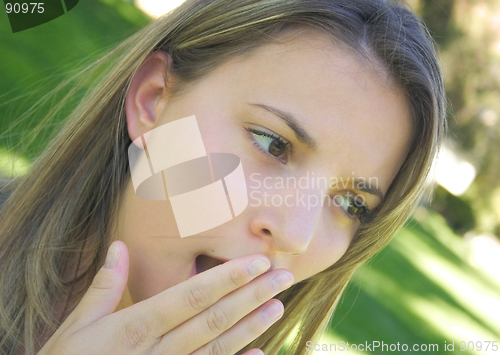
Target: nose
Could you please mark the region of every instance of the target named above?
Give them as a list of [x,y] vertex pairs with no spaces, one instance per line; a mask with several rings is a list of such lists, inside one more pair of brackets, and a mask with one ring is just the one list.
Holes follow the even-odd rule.
[[318,191],[306,190],[296,190],[292,195],[288,189],[286,194],[276,194],[268,195],[267,198],[262,197],[259,205],[255,207],[254,213],[250,221],[250,228],[251,232],[266,241],[275,252],[285,253],[293,255],[299,255],[305,253],[315,233],[319,218],[321,218],[322,204],[322,199],[323,195]]

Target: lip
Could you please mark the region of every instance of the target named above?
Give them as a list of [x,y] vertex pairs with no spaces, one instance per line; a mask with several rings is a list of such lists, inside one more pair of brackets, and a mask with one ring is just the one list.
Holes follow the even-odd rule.
[[192,265],[190,272],[189,278],[190,278],[196,275],[196,258],[195,258]]

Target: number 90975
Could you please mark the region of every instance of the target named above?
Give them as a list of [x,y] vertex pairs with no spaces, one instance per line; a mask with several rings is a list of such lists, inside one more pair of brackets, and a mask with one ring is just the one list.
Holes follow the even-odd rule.
[[11,3],[7,3],[5,4],[6,8],[6,11],[8,14],[13,12],[14,13],[35,13],[35,11],[38,13],[43,13],[44,11],[44,3]]

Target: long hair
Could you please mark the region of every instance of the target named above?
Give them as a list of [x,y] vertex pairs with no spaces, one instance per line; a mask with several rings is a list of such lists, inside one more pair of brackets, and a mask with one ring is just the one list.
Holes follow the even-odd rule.
[[[152,22],[120,44],[84,72],[85,76],[103,71],[101,79],[68,116],[64,126],[34,163],[28,174],[4,185],[4,192],[9,195],[2,208],[0,228],[0,354],[13,354],[22,350],[28,355],[34,355],[43,344],[39,334],[53,332],[76,305],[103,263],[120,200],[129,177],[127,148],[131,141],[127,131],[124,102],[132,78],[144,59],[153,51],[165,51],[173,57],[172,70],[181,84],[170,89],[167,76],[166,83],[173,95],[181,95],[187,84],[201,79],[212,70],[229,59],[248,53],[262,44],[279,40],[281,34],[302,29],[311,29],[328,34],[338,43],[352,50],[362,60],[382,66],[405,95],[411,111],[414,129],[414,140],[408,155],[371,222],[359,229],[344,256],[329,268],[294,285],[277,296],[285,305],[285,315],[244,349],[259,347],[267,354],[276,354],[287,338],[298,327],[288,354],[306,354],[306,341],[316,341],[325,328],[343,291],[357,267],[383,248],[403,225],[423,197],[429,195],[429,179],[445,128],[445,103],[443,83],[433,42],[421,21],[404,4],[379,0],[188,0],[170,13]],[[71,89],[63,100],[69,100],[75,91]]]

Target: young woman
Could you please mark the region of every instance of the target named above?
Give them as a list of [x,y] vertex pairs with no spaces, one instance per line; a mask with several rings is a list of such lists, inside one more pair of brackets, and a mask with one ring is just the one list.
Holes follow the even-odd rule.
[[[306,354],[306,341],[316,340],[328,323],[341,294],[356,268],[388,243],[429,189],[429,176],[445,127],[443,84],[432,43],[419,19],[403,5],[382,0],[188,0],[173,12],[149,24],[110,53],[98,64],[114,63],[103,79],[77,106],[58,135],[24,178],[4,181],[0,227],[1,292],[0,305],[0,348],[2,354],[261,354],[275,354],[297,325],[298,331],[289,354]],[[197,235],[180,238],[170,201],[143,200],[136,195],[131,179],[127,148],[154,128],[194,115],[207,153],[228,152],[240,157],[250,197],[247,209],[229,221]],[[311,183],[304,186],[277,183],[313,177],[336,181],[325,190]]]

